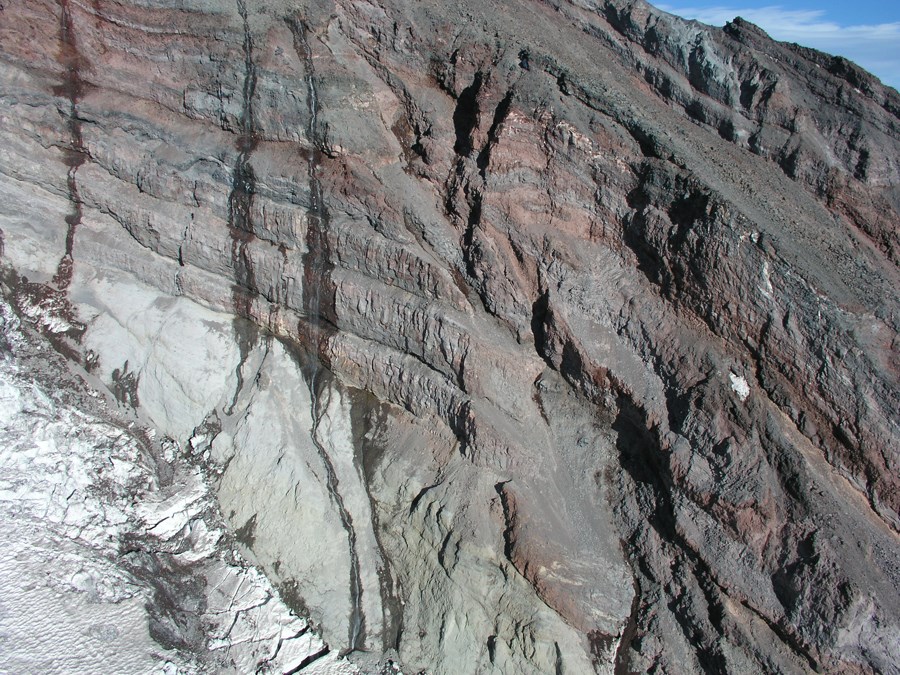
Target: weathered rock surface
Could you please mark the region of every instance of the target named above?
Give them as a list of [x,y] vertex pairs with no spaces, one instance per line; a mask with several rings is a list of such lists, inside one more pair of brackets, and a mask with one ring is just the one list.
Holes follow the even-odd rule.
[[396,651],[407,667],[435,672],[896,672],[900,657],[900,504],[897,221],[900,216],[900,96],[850,63],[772,40],[741,19],[720,30],[670,17],[639,1],[312,0],[308,2],[7,0],[0,5],[0,225],[5,292],[19,312],[151,426],[203,458],[215,477],[220,505],[245,555],[261,565],[290,605],[312,618],[335,653]]
[[109,406],[104,397],[85,382],[46,341],[22,324],[5,301],[0,301],[0,487],[0,587],[4,588],[0,621],[0,667],[5,672],[30,673],[205,673],[290,672],[302,667],[310,672],[351,675],[359,670],[329,649],[307,619],[292,613],[260,570],[248,565],[234,549],[234,537],[227,534],[203,465],[169,441],[157,442],[153,433]]

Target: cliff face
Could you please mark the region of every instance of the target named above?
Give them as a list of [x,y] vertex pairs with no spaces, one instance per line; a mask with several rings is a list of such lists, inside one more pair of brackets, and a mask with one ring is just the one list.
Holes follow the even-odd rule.
[[851,63],[775,42],[741,19],[718,30],[664,15],[640,1],[330,1],[253,3],[242,0],[8,0],[0,4],[0,205],[4,290],[19,314],[136,416],[205,462],[234,535],[296,610],[311,616],[335,652],[396,650],[407,667],[435,672],[890,672],[900,663],[900,505],[897,222],[900,215],[900,96]]

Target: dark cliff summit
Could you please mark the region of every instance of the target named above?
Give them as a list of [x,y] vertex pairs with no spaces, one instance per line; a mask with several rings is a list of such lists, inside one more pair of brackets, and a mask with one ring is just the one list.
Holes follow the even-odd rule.
[[[0,258],[4,295],[24,324],[43,333],[87,383],[114,398],[120,411],[201,466],[242,555],[262,568],[288,604],[318,627],[329,649],[367,668],[385,653],[411,672],[900,673],[900,95],[845,59],[778,42],[739,17],[721,30],[672,17],[639,0],[275,0],[4,0],[0,5]],[[242,669],[213,649],[217,636],[169,607],[150,607],[152,633],[205,669]],[[180,570],[174,549],[152,554],[159,579]],[[324,668],[325,648],[300,661],[299,668]]]

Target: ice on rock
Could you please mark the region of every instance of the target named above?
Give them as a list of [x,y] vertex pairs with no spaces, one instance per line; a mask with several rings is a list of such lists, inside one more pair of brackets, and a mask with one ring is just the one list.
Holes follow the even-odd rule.
[[732,388],[742,402],[746,401],[750,394],[750,387],[746,380],[743,376],[739,376],[730,371],[729,376]]

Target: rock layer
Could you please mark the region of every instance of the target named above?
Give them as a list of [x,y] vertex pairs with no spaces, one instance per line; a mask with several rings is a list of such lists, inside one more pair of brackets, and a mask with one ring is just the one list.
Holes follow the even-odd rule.
[[780,671],[894,672],[900,657],[897,302],[897,220],[900,209],[900,96],[848,62],[775,41],[741,19],[719,30],[663,14],[642,2],[521,0],[499,4],[389,0],[288,2],[11,0],[0,5],[2,253],[4,288],[17,310],[145,420],[220,471],[217,496],[236,537],[296,609],[312,617],[335,652],[396,650],[408,667],[436,672]]

